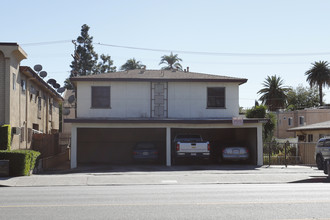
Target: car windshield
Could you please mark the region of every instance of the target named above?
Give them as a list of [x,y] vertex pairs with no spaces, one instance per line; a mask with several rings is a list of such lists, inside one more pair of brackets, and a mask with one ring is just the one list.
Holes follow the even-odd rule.
[[330,147],[330,140],[325,140],[324,143],[324,147]]

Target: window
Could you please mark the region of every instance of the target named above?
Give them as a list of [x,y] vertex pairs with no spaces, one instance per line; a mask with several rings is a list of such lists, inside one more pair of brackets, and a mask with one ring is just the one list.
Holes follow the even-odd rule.
[[308,142],[313,142],[313,134],[308,134]]
[[13,73],[13,83],[12,81],[13,85],[13,90],[16,90],[16,75],[17,74]]
[[299,119],[299,125],[304,125],[304,116],[300,116]]
[[23,92],[27,91],[26,90],[26,85],[25,80],[21,80],[22,93]]
[[38,119],[41,119],[41,110],[42,106],[41,101],[41,97],[38,97],[38,112],[37,113]]
[[223,87],[213,87],[211,88],[207,88],[207,107],[210,108],[225,108],[225,88]]
[[306,139],[305,135],[298,135],[298,140],[301,141],[305,142],[305,138]]
[[92,89],[92,103],[91,107],[94,108],[110,108],[110,86],[93,86]]
[[291,126],[292,126],[292,117],[289,117],[288,120],[288,125]]
[[[49,110],[48,108],[49,112],[49,115],[52,115],[52,109],[53,105],[52,100],[53,99],[49,98],[48,105]],[[49,120],[51,120],[50,118]]]

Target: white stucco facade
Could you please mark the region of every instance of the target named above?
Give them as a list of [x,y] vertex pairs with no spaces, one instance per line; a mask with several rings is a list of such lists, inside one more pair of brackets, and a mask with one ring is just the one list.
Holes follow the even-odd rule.
[[[79,82],[77,89],[77,118],[151,118],[151,82],[108,82]],[[238,92],[238,84],[230,83],[195,82],[168,82],[167,93],[167,102],[166,104],[168,113],[167,118],[218,118],[235,117],[239,115]],[[93,109],[91,106],[91,88],[94,86],[110,86],[110,108],[104,109]],[[207,108],[207,87],[225,87],[225,108]]]
[[[136,83],[128,82],[90,82],[92,83],[80,82],[77,91],[77,118],[109,118],[107,117],[115,118],[138,117],[150,117],[150,83],[146,82],[134,82]],[[93,109],[91,106],[92,97],[91,96],[91,90],[92,86],[110,86],[110,108],[106,109]]]
[[[162,163],[170,167],[173,154],[173,136],[180,132],[198,132],[202,133],[214,142],[224,143],[224,139],[228,141],[244,142],[249,146],[252,155],[251,159],[254,165],[263,165],[262,122],[257,119],[239,119],[243,122],[236,124],[239,113],[239,86],[248,80],[238,78],[198,73],[182,72],[167,70],[148,70],[143,69],[79,77],[71,79],[76,89],[76,118],[64,122],[72,123],[71,158],[71,168],[77,167],[78,163],[88,161],[91,157],[94,162],[98,162],[103,155],[110,155],[106,149],[113,147],[112,156],[126,147],[125,156],[129,158],[129,148],[139,141],[146,141],[150,135],[155,137],[161,144],[162,155],[166,155]],[[97,88],[103,93],[94,93],[95,100],[101,103],[96,105],[92,101],[92,91],[97,86],[110,88],[110,106],[108,100],[108,88]],[[137,138],[132,134],[142,131]],[[111,133],[117,137],[105,138]],[[115,139],[120,137],[128,140]],[[95,157],[89,155],[98,153]],[[218,91],[212,96],[213,91]],[[90,147],[94,147],[92,153]],[[93,109],[92,104],[97,107]],[[106,94],[104,99],[102,94]],[[111,145],[112,140],[115,144]],[[110,159],[106,161],[111,163]]]

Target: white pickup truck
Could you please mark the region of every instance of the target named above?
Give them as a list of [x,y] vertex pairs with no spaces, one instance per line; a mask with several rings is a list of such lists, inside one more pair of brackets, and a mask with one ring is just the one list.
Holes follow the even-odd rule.
[[176,154],[174,155],[179,158],[189,158],[193,157],[209,159],[210,153],[210,145],[208,141],[203,141],[202,137],[200,135],[190,134],[180,134],[182,135],[178,135],[174,138],[175,150]]

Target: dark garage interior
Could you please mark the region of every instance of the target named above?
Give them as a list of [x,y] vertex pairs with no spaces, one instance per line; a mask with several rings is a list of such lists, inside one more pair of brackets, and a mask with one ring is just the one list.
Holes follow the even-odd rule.
[[156,164],[165,164],[166,158],[166,128],[78,128],[77,135],[77,163],[105,163],[125,165],[132,164],[134,163],[133,158],[133,148],[137,143],[146,142],[151,142],[155,144],[159,151],[159,159]]
[[[77,159],[78,165],[86,163],[95,164],[108,164],[129,165],[138,163],[133,160],[133,148],[138,143],[154,143],[158,150],[159,154],[158,160],[152,164],[166,165],[166,128],[78,128],[77,133]],[[257,128],[217,128],[211,129],[171,128],[171,140],[178,134],[200,134],[205,141],[209,141],[211,145],[211,150],[210,163],[219,163],[218,159],[221,154],[222,150],[225,146],[244,145],[248,147],[250,155],[250,160],[246,164],[257,165]],[[174,150],[174,145],[172,140],[171,146]],[[242,163],[238,161],[232,163]]]
[[[210,161],[212,163],[219,163],[218,159],[224,147],[231,146],[238,146],[242,145],[248,147],[250,155],[250,160],[244,163],[246,164],[257,165],[257,128],[225,128],[203,129],[181,129],[176,128],[171,130],[171,135],[172,139],[179,134],[197,134],[201,135],[204,141],[209,141],[211,146],[211,150]],[[242,163],[239,161],[235,161],[232,163]],[[219,162],[224,164],[224,161]],[[172,145],[172,150],[174,147]]]

